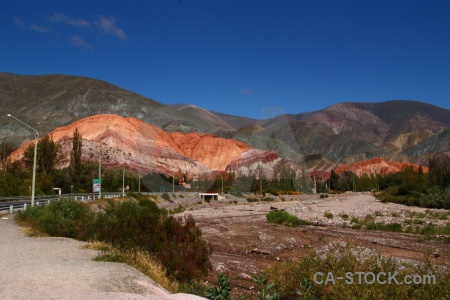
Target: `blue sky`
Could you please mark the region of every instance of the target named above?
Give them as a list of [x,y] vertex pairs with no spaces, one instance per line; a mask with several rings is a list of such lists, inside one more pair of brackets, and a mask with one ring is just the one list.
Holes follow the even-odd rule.
[[418,100],[450,109],[450,1],[379,0],[329,1],[202,0],[63,1],[19,1],[1,0],[0,5],[0,71],[21,74],[62,74],[83,76],[103,80],[166,104],[188,103],[219,112],[265,119],[273,112],[297,113],[318,110],[338,102],[379,102],[396,99]]

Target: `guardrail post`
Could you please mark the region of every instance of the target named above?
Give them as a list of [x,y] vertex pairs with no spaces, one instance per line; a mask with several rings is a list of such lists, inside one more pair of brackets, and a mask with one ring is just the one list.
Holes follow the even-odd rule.
[[47,200],[47,204],[50,205],[50,200]]
[[10,205],[10,214],[13,214],[13,205]]
[[81,200],[84,201],[84,196],[81,196]]
[[28,209],[27,208],[27,203],[24,203],[24,210]]

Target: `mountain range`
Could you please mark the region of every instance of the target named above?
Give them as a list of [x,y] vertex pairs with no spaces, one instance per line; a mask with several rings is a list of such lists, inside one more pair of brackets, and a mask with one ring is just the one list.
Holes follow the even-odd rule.
[[[427,164],[428,158],[438,153],[450,155],[450,111],[439,107],[417,101],[397,100],[378,103],[339,103],[318,111],[295,114],[285,114],[264,120],[260,120],[210,111],[190,104],[165,105],[103,81],[82,77],[59,75],[26,76],[0,72],[0,111],[5,117],[0,119],[0,138],[6,138],[16,148],[33,137],[28,129],[6,117],[7,113],[11,113],[44,134],[72,124],[99,115],[115,115],[134,124],[140,120],[140,126],[152,126],[153,130],[159,130],[170,137],[180,150],[171,149],[191,161],[196,167],[217,170],[227,166],[237,166],[235,160],[248,151],[257,153],[246,160],[253,161],[270,153],[299,168],[303,167],[310,171],[328,171],[341,165],[378,157],[391,161]],[[216,148],[225,147],[225,140],[232,140],[233,147],[243,147],[241,154],[222,161],[219,168],[183,152],[179,146],[192,140],[199,142],[208,137],[223,141]],[[103,128],[103,137],[96,142],[101,144],[108,134],[124,135],[128,133]],[[96,133],[85,131],[84,136]]]

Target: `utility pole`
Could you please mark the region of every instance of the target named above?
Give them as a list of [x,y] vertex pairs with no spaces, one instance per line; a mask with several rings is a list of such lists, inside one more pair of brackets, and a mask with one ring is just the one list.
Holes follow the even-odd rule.
[[101,192],[102,186],[101,173],[102,157],[101,149],[100,148],[99,161],[99,178],[100,184],[99,195],[99,199],[101,199]]
[[138,167],[138,192],[140,193],[141,192],[140,185],[141,176],[140,173],[140,164]]
[[313,193],[316,194],[317,193],[316,184],[316,178],[314,175],[313,180],[314,185],[314,189]]
[[123,165],[123,180],[122,193],[122,197],[125,197],[125,189],[124,182],[125,172],[125,168]]
[[33,169],[32,181],[31,200],[31,204],[32,208],[34,206],[35,194],[36,173],[37,150],[39,133],[37,130],[20,120],[14,116],[10,114],[7,114],[8,117],[11,117],[35,132],[35,139],[34,150]]

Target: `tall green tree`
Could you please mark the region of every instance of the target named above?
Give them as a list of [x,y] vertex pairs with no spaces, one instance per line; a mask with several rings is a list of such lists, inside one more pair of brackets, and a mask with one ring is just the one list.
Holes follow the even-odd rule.
[[8,157],[11,152],[10,146],[6,139],[7,138],[4,138],[1,143],[0,146],[0,166],[3,173],[7,173],[6,172],[8,165]]
[[448,159],[443,157],[435,156],[429,159],[429,182],[430,186],[439,186],[444,187],[450,185],[450,165]]
[[75,187],[75,190],[79,189],[80,182],[80,178],[82,171],[82,162],[81,158],[82,150],[82,137],[80,133],[77,128],[74,129],[72,140],[72,148],[70,158],[70,172],[72,183]]
[[336,170],[331,170],[330,181],[330,190],[337,190],[339,187],[339,175],[334,171]]
[[[57,163],[57,159],[59,150],[61,149],[61,145],[53,141],[53,138],[48,134],[41,138],[38,143],[37,156],[37,166],[36,170],[38,174],[50,175],[54,169]],[[33,165],[34,155],[34,142],[24,151],[24,160],[27,167],[31,169]]]

